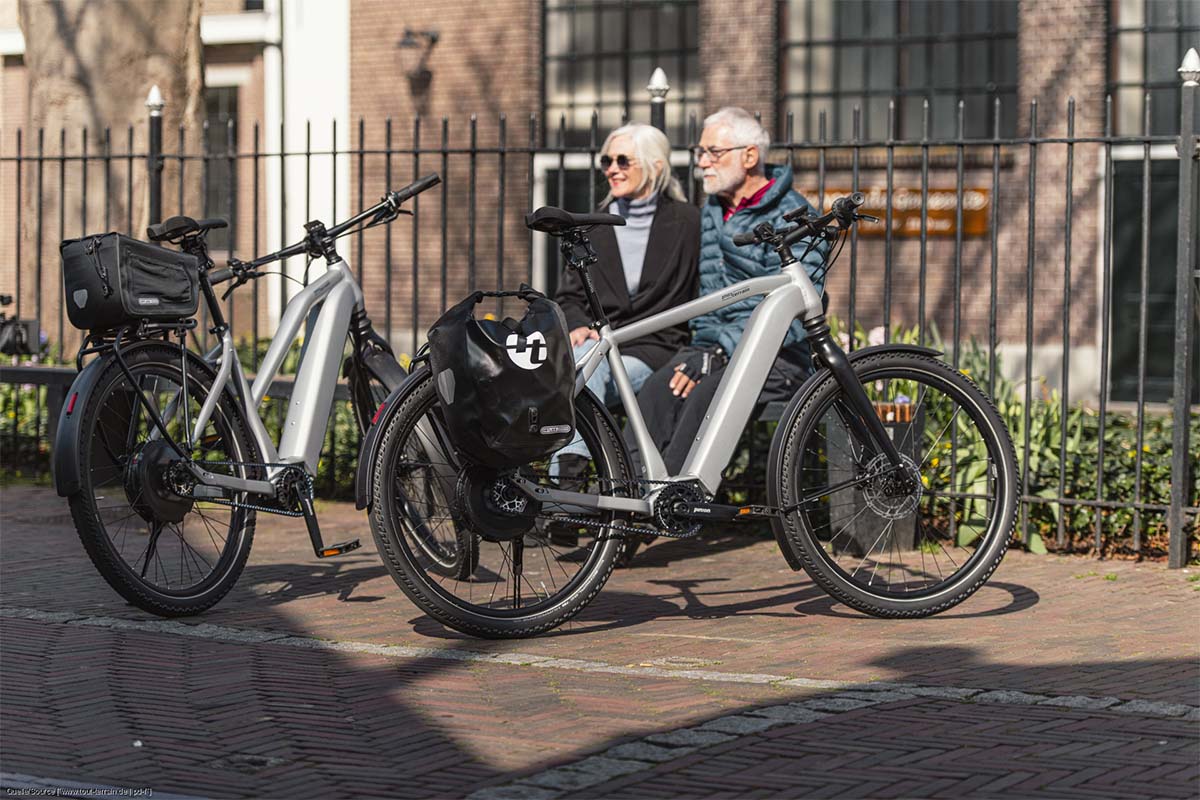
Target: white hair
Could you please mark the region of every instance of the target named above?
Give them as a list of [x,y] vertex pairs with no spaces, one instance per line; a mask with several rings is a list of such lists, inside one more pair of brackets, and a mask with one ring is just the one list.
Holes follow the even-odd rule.
[[704,127],[723,127],[728,134],[731,146],[754,146],[758,149],[759,159],[756,171],[765,173],[765,164],[771,141],[769,134],[754,116],[740,107],[728,106],[721,109],[704,119]]
[[[686,196],[680,183],[672,174],[670,166],[670,144],[665,134],[651,125],[633,122],[619,127],[609,134],[600,151],[602,155],[608,153],[611,142],[619,136],[628,136],[632,143],[632,153],[625,154],[634,158],[642,167],[643,176],[642,181],[635,189],[635,195],[650,186],[654,194],[663,193],[677,201],[686,202]],[[601,203],[601,208],[606,208],[614,199],[610,191]]]

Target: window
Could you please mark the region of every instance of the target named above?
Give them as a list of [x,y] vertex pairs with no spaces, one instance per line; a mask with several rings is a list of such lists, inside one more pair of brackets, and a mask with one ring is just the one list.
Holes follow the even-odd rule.
[[[1115,132],[1119,135],[1137,135],[1143,131],[1143,105],[1145,92],[1151,95],[1151,135],[1170,135],[1179,133],[1180,99],[1180,80],[1176,71],[1189,47],[1195,46],[1200,35],[1200,0],[1114,0],[1109,32],[1109,92],[1112,96]],[[1196,123],[1200,126],[1200,108]]]
[[543,5],[544,119],[547,140],[554,144],[561,114],[565,116],[568,145],[587,145],[593,109],[598,112],[599,145],[607,132],[627,119],[648,120],[649,97],[644,88],[656,66],[664,69],[671,87],[666,104],[667,135],[676,143],[685,143],[688,114],[701,112],[702,88],[698,57],[698,0],[546,0]]
[[1017,0],[972,0],[952,3],[941,0],[780,0],[780,74],[779,127],[783,133],[787,112],[794,113],[794,137],[813,141],[819,136],[819,114],[826,111],[827,137],[838,142],[853,138],[853,107],[862,107],[862,138],[880,140],[887,136],[888,101],[895,97],[897,138],[918,139],[922,132],[923,100],[930,101],[930,137],[940,138],[957,136],[957,100],[964,101],[964,134],[969,138],[991,137],[993,133],[993,97],[1001,98],[1001,136],[1015,135],[1017,75]]
[[235,248],[236,208],[237,185],[236,181],[237,159],[230,159],[228,123],[233,122],[234,153],[236,155],[238,95],[238,87],[206,87],[205,94],[207,127],[204,148],[208,156],[204,163],[203,175],[205,196],[204,203],[204,217],[225,217],[229,222],[231,227],[211,230],[207,237],[209,246],[213,252]]

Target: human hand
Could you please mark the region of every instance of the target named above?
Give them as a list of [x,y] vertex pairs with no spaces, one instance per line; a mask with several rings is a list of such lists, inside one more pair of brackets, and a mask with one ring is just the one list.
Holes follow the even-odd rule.
[[719,347],[708,350],[698,350],[690,352],[684,360],[675,367],[675,373],[672,377],[669,385],[675,395],[686,398],[702,378],[725,365],[726,359],[723,351]]
[[580,327],[573,330],[569,333],[570,342],[572,347],[577,347],[590,339],[598,340],[600,338],[598,334],[594,329],[587,327]]
[[675,373],[671,378],[669,386],[672,390],[674,395],[686,398],[697,384],[698,380],[692,380],[683,370],[684,364],[678,364]]

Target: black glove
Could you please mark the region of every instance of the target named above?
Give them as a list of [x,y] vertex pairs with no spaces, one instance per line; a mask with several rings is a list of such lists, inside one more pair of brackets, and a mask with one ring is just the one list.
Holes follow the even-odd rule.
[[728,360],[720,347],[714,347],[709,349],[689,351],[681,364],[675,370],[682,373],[691,380],[698,382],[704,377],[725,366]]

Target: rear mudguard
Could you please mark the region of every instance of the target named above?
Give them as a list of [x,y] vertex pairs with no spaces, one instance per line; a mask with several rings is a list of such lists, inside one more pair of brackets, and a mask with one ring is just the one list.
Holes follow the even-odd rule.
[[[57,494],[62,497],[70,497],[80,491],[80,458],[82,417],[92,394],[97,388],[103,375],[116,359],[110,349],[102,353],[81,370],[68,390],[59,420],[56,437],[53,446],[51,467]],[[122,352],[126,358],[139,348],[164,344],[160,339],[146,339],[122,345]],[[189,352],[189,360],[206,374],[210,385],[217,375],[211,366],[198,356]],[[227,385],[230,401],[236,405],[241,405]]]
[[[781,500],[779,488],[782,475],[781,457],[784,445],[783,438],[794,423],[802,407],[823,380],[832,374],[828,368],[821,368],[808,378],[795,394],[780,417],[778,426],[772,439],[768,460],[767,479],[768,503],[773,508],[779,508]],[[936,357],[942,355],[942,351],[915,345],[901,344],[882,344],[847,353],[847,358],[851,365],[866,357],[888,352],[900,352],[915,353]],[[802,568],[786,539],[782,518],[776,515],[772,519],[772,529],[780,549],[789,566],[797,572]]]

